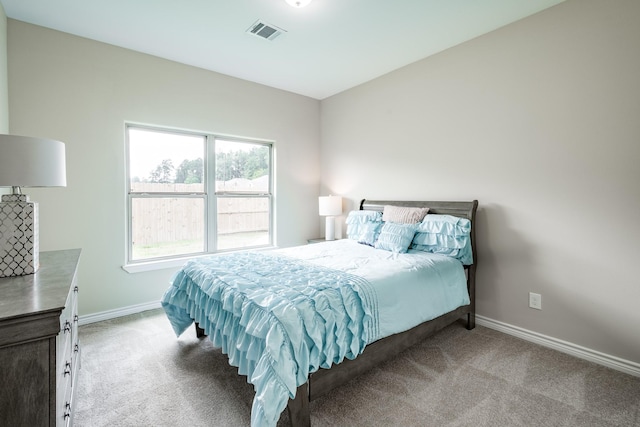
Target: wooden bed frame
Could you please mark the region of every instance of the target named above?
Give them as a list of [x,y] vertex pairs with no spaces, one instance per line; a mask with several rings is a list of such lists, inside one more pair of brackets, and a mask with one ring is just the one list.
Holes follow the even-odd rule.
[[[360,210],[383,211],[385,205],[413,207],[429,207],[429,214],[444,214],[456,216],[471,220],[471,242],[474,264],[465,267],[470,304],[456,309],[437,318],[419,325],[407,331],[378,340],[366,346],[365,350],[354,360],[345,359],[342,363],[333,366],[329,369],[321,369],[309,375],[308,381],[297,388],[295,398],[288,401],[288,410],[292,427],[310,427],[310,421],[309,402],[327,393],[384,361],[389,359],[466,315],[467,329],[472,330],[475,326],[475,277],[477,265],[477,257],[475,237],[475,216],[478,204],[477,200],[465,202],[397,201],[374,201],[363,199],[360,204]],[[204,332],[196,323],[196,330],[199,337],[204,336]]]

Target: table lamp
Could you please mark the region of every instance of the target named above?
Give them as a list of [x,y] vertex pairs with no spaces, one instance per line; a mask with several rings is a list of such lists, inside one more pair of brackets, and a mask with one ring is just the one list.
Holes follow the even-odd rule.
[[323,196],[319,197],[319,216],[326,216],[325,231],[325,240],[335,240],[335,216],[341,215],[342,211],[342,197],[338,196],[333,196]]
[[39,268],[38,256],[39,252],[38,235],[38,204],[30,201],[28,196],[21,193],[21,187],[66,187],[65,145],[60,141],[40,138],[0,134],[0,187],[12,187],[11,194],[2,195],[0,206],[0,277],[22,276],[35,273]]

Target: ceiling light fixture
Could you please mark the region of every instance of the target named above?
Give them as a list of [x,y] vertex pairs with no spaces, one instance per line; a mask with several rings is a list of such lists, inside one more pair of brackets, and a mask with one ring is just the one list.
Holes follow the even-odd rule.
[[285,0],[288,5],[298,8],[301,8],[307,6],[313,0]]

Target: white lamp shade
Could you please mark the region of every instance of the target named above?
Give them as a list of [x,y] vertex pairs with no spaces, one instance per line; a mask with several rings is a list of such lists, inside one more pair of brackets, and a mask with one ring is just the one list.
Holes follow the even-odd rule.
[[59,141],[40,138],[0,134],[0,187],[66,187],[66,173],[65,144]]
[[336,216],[342,214],[342,197],[338,196],[320,196],[319,199],[319,215],[324,216]]

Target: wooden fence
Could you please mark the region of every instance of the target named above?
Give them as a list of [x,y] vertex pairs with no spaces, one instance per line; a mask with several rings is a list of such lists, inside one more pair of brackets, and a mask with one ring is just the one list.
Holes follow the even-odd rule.
[[[170,197],[163,198],[134,198],[132,205],[132,236],[134,245],[152,245],[157,243],[196,240],[202,240],[204,235],[205,212],[204,199],[196,197],[178,198]],[[218,197],[217,208],[217,236],[260,231],[264,232],[269,230],[269,199],[265,197],[256,198],[252,197]],[[202,184],[162,184],[134,183],[133,190],[137,192],[172,192],[197,193],[202,191]]]

